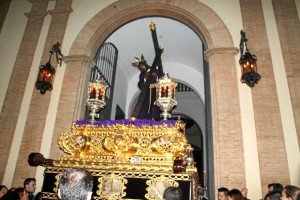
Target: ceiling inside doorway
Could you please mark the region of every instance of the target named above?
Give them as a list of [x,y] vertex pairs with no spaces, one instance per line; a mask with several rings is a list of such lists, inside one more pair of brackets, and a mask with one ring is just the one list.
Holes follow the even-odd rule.
[[[155,52],[153,42],[149,25],[153,22],[156,26],[156,30],[158,42],[164,49],[161,58],[164,69],[168,68],[172,68],[172,64],[179,64],[182,66],[187,66],[193,68],[199,73],[203,74],[203,55],[202,42],[198,35],[188,26],[176,20],[162,17],[146,17],[148,18],[143,18],[132,21],[124,25],[111,34],[107,41],[113,43],[117,48],[119,52],[118,65],[123,68],[123,70],[126,74],[128,79],[130,79],[140,71],[131,65],[133,61],[134,57],[139,57],[143,54],[148,64],[151,66],[155,56]],[[184,73],[184,68],[182,68],[182,73]]]

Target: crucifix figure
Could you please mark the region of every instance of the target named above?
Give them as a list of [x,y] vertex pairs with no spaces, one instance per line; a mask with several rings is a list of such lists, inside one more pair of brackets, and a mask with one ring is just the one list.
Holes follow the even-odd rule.
[[140,73],[138,86],[141,90],[141,93],[135,106],[132,116],[133,117],[141,119],[149,119],[160,120],[160,111],[158,107],[154,103],[156,99],[156,91],[155,84],[157,79],[163,76],[163,70],[161,58],[161,55],[163,51],[163,48],[159,46],[156,33],[156,28],[155,24],[151,21],[150,28],[154,45],[155,53],[155,58],[151,66],[148,65],[142,54],[140,59],[136,57],[135,62],[131,64],[139,68],[141,72]]

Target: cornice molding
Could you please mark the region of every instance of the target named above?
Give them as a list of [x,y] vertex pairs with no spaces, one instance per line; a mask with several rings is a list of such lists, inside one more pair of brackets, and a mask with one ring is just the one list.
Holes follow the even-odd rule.
[[94,66],[95,64],[94,58],[93,60],[91,57],[90,57],[86,55],[72,55],[70,56],[64,56],[63,59],[63,63],[64,61],[67,65],[70,62],[85,62],[89,64],[90,66]]
[[216,48],[210,49],[204,52],[204,56],[205,60],[208,60],[209,57],[216,54],[231,54],[235,55],[239,53],[239,49],[235,47],[224,47],[220,48]]

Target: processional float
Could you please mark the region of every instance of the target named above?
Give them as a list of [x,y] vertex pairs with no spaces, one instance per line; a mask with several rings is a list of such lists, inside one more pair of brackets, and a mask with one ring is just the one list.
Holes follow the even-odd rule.
[[[42,191],[42,199],[57,199],[57,194],[60,177],[65,170],[71,168],[84,168],[90,171],[94,178],[94,186],[92,199],[152,199],[161,200],[165,189],[170,186],[179,187],[182,191],[183,199],[198,199],[198,191],[199,179],[193,158],[193,149],[186,139],[185,132],[185,123],[179,119],[175,120],[169,120],[171,109],[178,103],[175,99],[175,92],[176,84],[166,72],[155,82],[156,98],[155,104],[162,110],[161,116],[164,120],[140,119],[136,117],[142,108],[140,101],[144,100],[145,95],[142,90],[139,100],[135,108],[131,119],[117,120],[95,120],[99,116],[99,111],[105,107],[105,91],[107,86],[103,80],[98,76],[94,82],[89,83],[88,94],[86,105],[90,113],[91,120],[78,120],[72,123],[71,132],[65,132],[60,135],[57,140],[59,147],[65,153],[59,160],[49,159],[45,159],[41,153],[31,153],[28,158],[28,163],[32,166],[45,166],[44,180]],[[152,67],[158,66],[159,70],[163,73],[160,56],[162,52],[162,48],[158,47],[155,24],[151,23],[150,27],[154,43],[156,56],[154,61]],[[149,88],[149,84],[146,84],[144,92]]]

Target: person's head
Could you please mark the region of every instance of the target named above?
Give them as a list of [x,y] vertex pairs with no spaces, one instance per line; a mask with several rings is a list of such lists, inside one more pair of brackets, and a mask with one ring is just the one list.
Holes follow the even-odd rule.
[[272,183],[268,184],[268,192],[275,190],[282,192],[283,188],[282,184],[278,183]]
[[[147,60],[145,60],[143,55],[141,55],[141,59],[137,58],[135,58],[135,59],[137,63],[138,68],[142,71],[147,71],[147,70],[149,67],[146,61]],[[136,64],[135,65],[136,67]]]
[[24,187],[26,191],[30,193],[34,193],[36,188],[36,179],[34,178],[29,178],[25,179],[24,183]]
[[163,194],[163,199],[166,200],[182,200],[182,190],[181,192],[180,188],[171,186],[171,187],[166,188]]
[[227,200],[228,199],[228,195],[229,191],[227,188],[223,187],[222,187],[218,189],[218,200]]
[[20,187],[18,188],[16,188],[13,192],[17,193],[19,197],[19,200],[28,200],[28,195],[25,189],[26,188]]
[[0,198],[6,194],[8,190],[6,186],[4,185],[0,185]]
[[276,190],[268,192],[264,199],[265,200],[280,200],[281,198],[281,192]]
[[233,189],[229,191],[228,195],[228,199],[231,200],[244,200],[244,198],[240,190],[236,189]]
[[86,170],[77,168],[73,168],[65,171],[61,177],[59,185],[59,189],[58,194],[61,200],[75,200],[73,199],[80,200],[87,200],[91,199],[93,186],[93,178],[90,172]]
[[9,190],[2,198],[1,196],[1,200],[20,200],[20,198],[18,194],[19,193],[14,192],[16,191]]
[[282,196],[281,199],[284,200],[296,200],[297,196],[300,192],[300,188],[297,187],[292,185],[289,185],[285,186],[282,192]]

